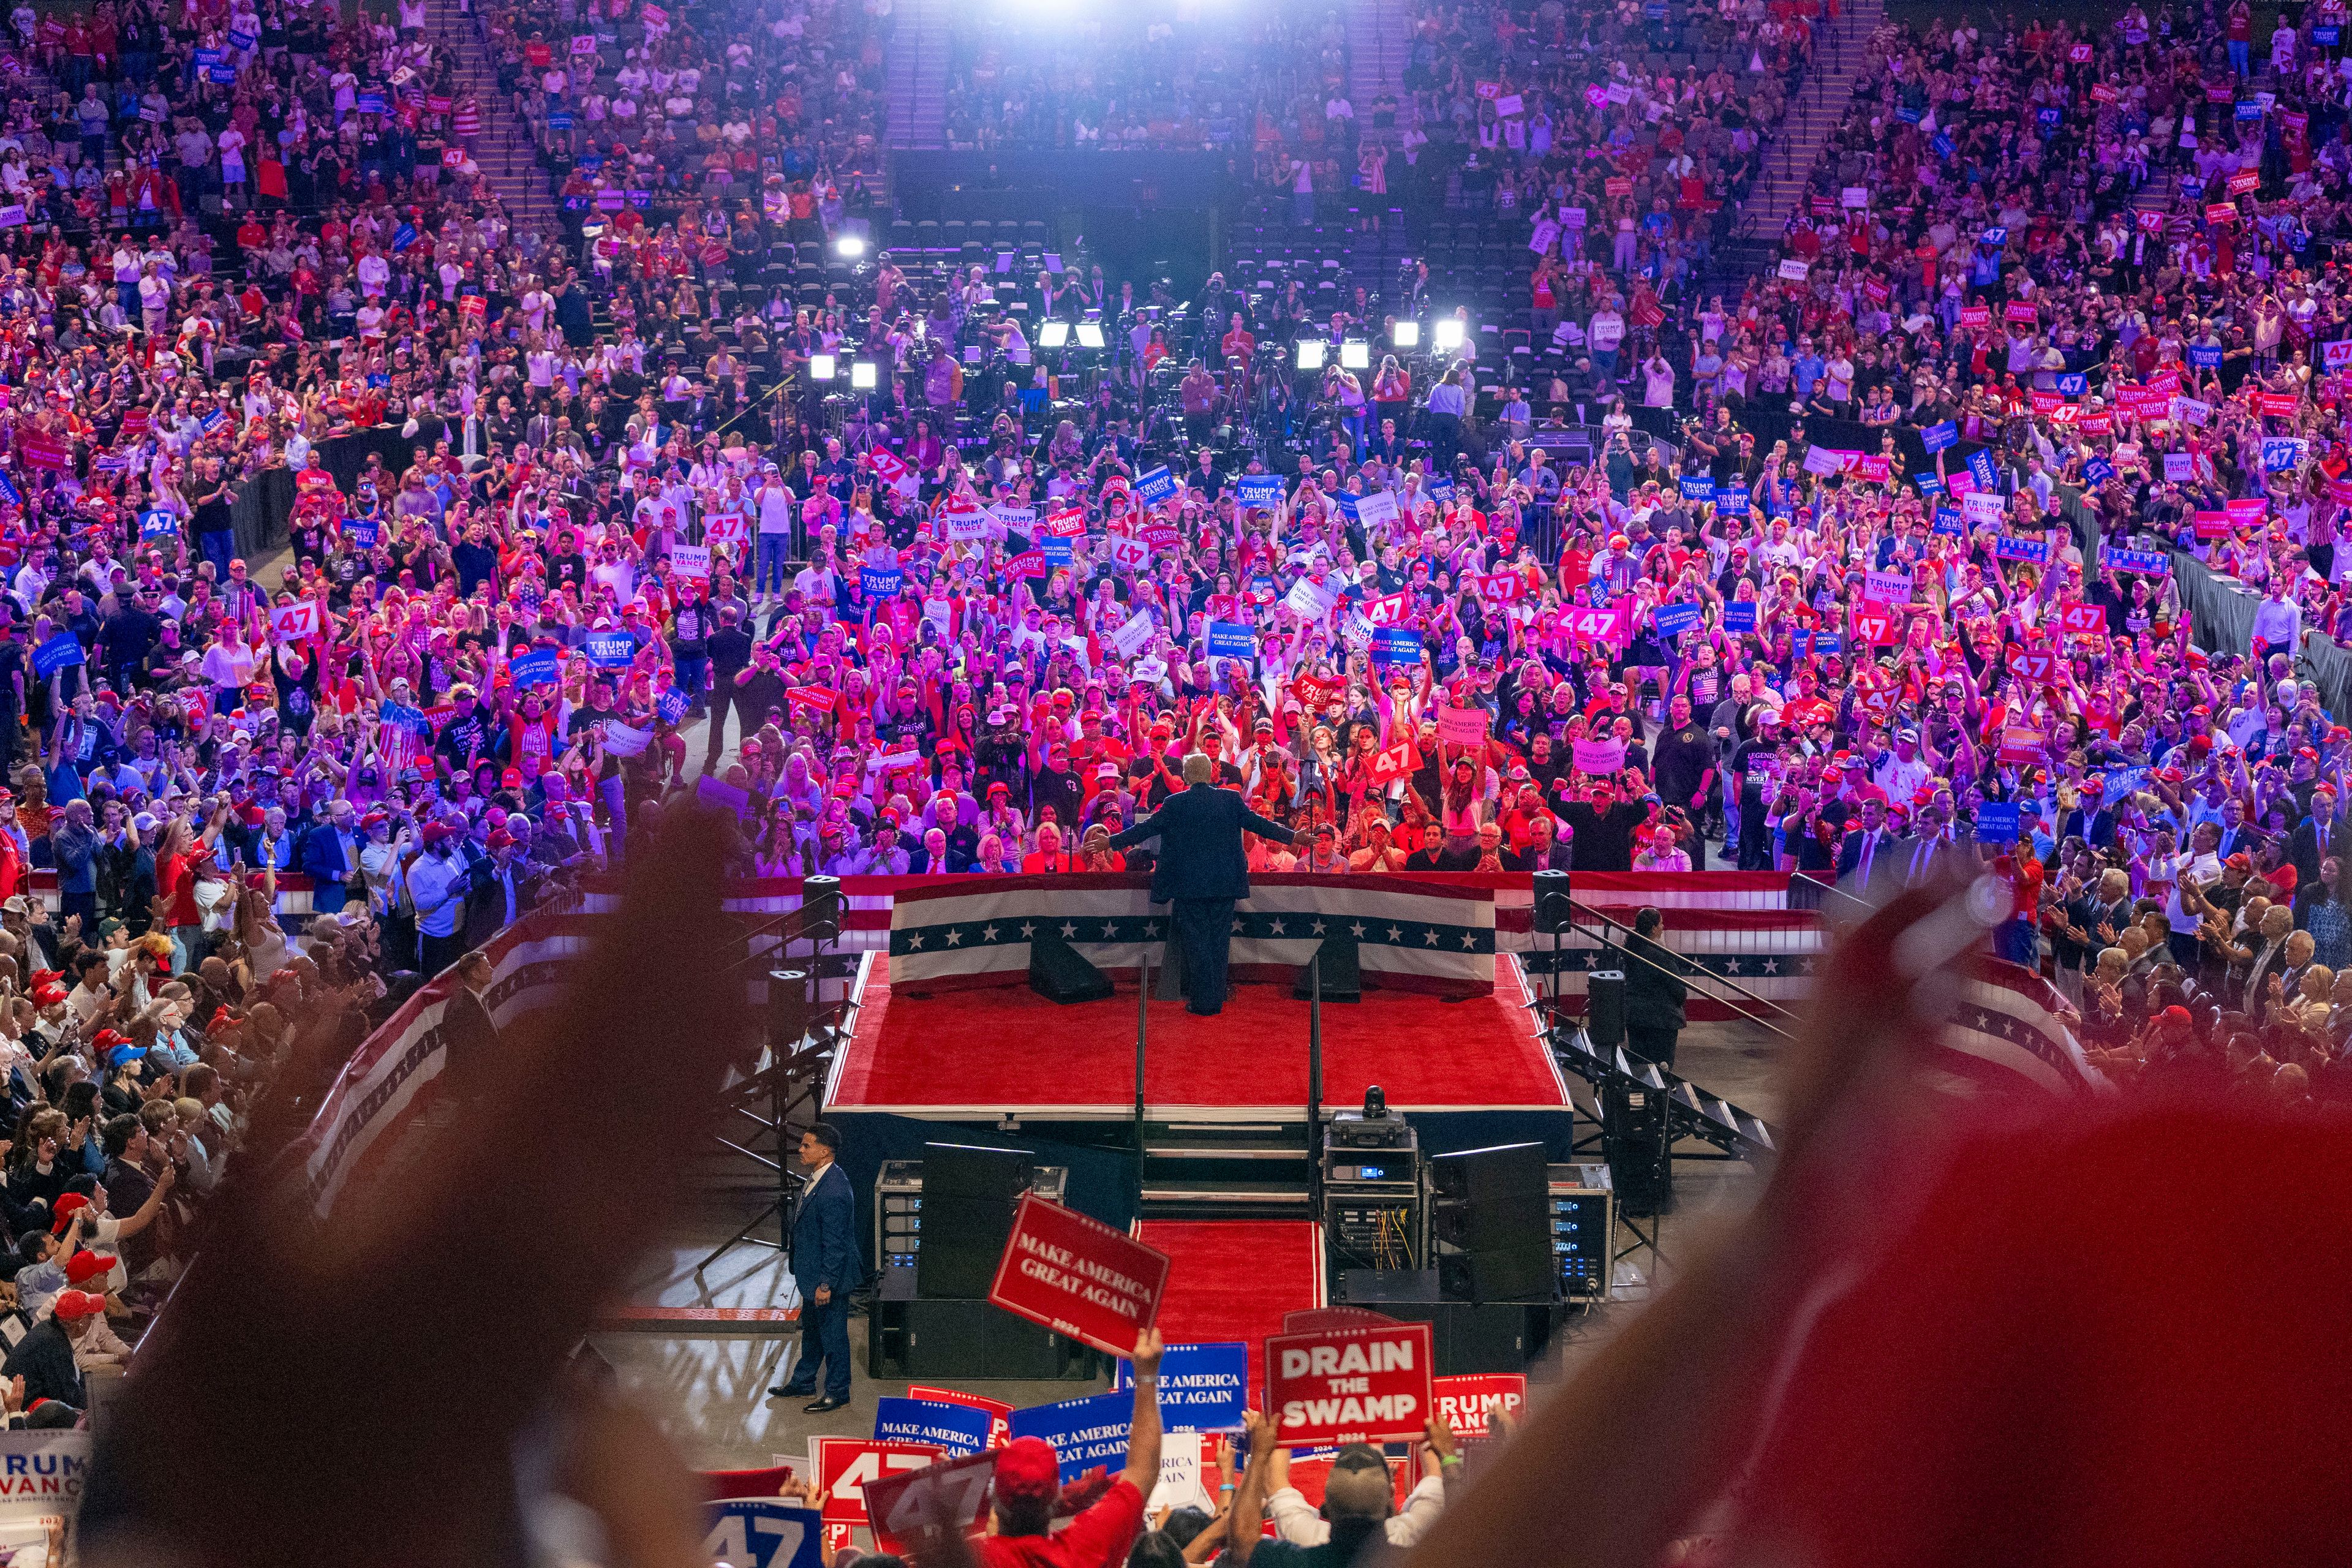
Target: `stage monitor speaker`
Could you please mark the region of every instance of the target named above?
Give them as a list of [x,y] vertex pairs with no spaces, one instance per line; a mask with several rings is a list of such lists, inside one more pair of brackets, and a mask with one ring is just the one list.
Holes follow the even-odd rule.
[[1623,1044],[1625,1037],[1625,975],[1622,971],[1598,971],[1587,975],[1586,1034],[1595,1050],[1610,1051]]
[[1610,1084],[1602,1093],[1603,1143],[1620,1212],[1632,1217],[1650,1217],[1670,1211],[1673,1203],[1670,1107],[1665,1093],[1620,1080]]
[[901,1375],[910,1378],[964,1378],[1049,1381],[1069,1377],[1076,1348],[1045,1327],[1003,1310],[983,1300],[919,1299],[892,1309],[904,1323],[899,1352]]
[[1032,942],[1028,979],[1031,990],[1056,1004],[1066,1005],[1106,999],[1115,994],[1112,983],[1102,972],[1059,938],[1041,933]]
[[1557,869],[1544,869],[1533,873],[1532,917],[1535,931],[1546,935],[1569,935],[1573,930],[1570,872]]
[[1437,1154],[1429,1161],[1433,1199],[1440,1203],[1459,1202],[1480,1205],[1529,1204],[1540,1205],[1548,1195],[1549,1167],[1543,1144],[1530,1142]]
[[1011,1204],[960,1198],[935,1198],[926,1194],[922,1213],[922,1244],[916,1253],[918,1295],[925,1300],[987,1298],[1011,1233],[1014,1209]]
[[809,1032],[811,1017],[806,971],[776,968],[768,973],[769,1045],[779,1053],[789,1052],[803,1040]]
[[[1327,937],[1317,951],[1320,961],[1320,996],[1324,1002],[1356,1003],[1361,1000],[1361,987],[1359,942],[1349,938]],[[1301,967],[1294,985],[1294,999],[1307,999],[1313,994],[1314,964]]]
[[927,1204],[935,1198],[990,1203],[1010,1208],[1034,1181],[1034,1156],[1028,1151],[1007,1147],[927,1142],[923,1146],[921,1191]]

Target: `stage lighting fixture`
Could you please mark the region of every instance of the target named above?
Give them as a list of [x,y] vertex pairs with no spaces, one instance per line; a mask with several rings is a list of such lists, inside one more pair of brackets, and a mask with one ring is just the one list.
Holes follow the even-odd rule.
[[1058,321],[1044,322],[1040,330],[1038,346],[1046,349],[1061,349],[1067,344],[1070,334],[1069,323]]
[[1076,326],[1077,340],[1080,347],[1090,350],[1101,350],[1107,345],[1103,331],[1099,323],[1091,321],[1082,321]]
[[1321,340],[1298,341],[1297,347],[1297,369],[1307,372],[1318,372],[1325,366],[1328,345]]
[[812,380],[818,382],[829,382],[835,379],[836,374],[836,357],[829,353],[818,353],[809,356],[809,374]]
[[1448,353],[1459,348],[1464,341],[1465,335],[1464,323],[1457,318],[1449,317],[1439,320],[1433,326],[1433,345],[1439,353]]
[[866,243],[863,237],[853,233],[842,235],[837,240],[835,247],[836,252],[841,258],[854,261],[862,258],[866,254]]
[[1421,335],[1420,323],[1416,321],[1400,321],[1393,324],[1391,335],[1394,347],[1411,349],[1418,346]]
[[1360,340],[1349,340],[1341,345],[1341,365],[1350,371],[1367,369],[1370,363],[1368,344]]
[[857,390],[872,390],[877,384],[877,366],[872,362],[859,361],[853,363],[851,371],[851,385]]

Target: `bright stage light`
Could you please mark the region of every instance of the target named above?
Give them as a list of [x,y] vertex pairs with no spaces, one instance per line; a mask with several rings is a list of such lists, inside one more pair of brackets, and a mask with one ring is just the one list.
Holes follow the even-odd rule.
[[1301,371],[1315,372],[1323,368],[1327,360],[1328,344],[1320,340],[1305,340],[1297,344],[1297,368]]
[[1360,340],[1349,340],[1341,345],[1341,363],[1343,367],[1351,371],[1369,368],[1369,345]]
[[1449,317],[1436,321],[1433,331],[1433,345],[1439,353],[1448,353],[1459,348],[1465,340],[1465,332],[1464,324],[1459,319]]
[[1059,349],[1065,347],[1069,340],[1070,332],[1069,323],[1059,321],[1049,321],[1041,326],[1039,337],[1039,346],[1045,349]]
[[1418,345],[1421,334],[1420,324],[1417,321],[1401,321],[1393,324],[1391,335],[1393,344],[1398,348],[1412,349]]
[[872,390],[877,384],[877,367],[872,362],[859,361],[853,363],[851,374],[851,385],[857,390]]
[[1104,348],[1106,341],[1100,323],[1082,321],[1076,327],[1077,340],[1080,347],[1090,350],[1100,350]]
[[809,366],[811,380],[818,382],[829,382],[835,379],[836,374],[836,363],[835,355],[828,353],[817,353],[810,356]]
[[841,236],[836,242],[835,248],[838,255],[845,259],[856,260],[861,258],[866,253],[866,242],[861,236],[853,233]]

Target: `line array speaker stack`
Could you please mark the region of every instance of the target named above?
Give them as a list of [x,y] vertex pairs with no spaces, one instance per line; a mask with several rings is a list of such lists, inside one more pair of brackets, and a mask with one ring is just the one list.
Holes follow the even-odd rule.
[[1602,1093],[1603,1145],[1620,1212],[1629,1216],[1645,1218],[1669,1212],[1673,1201],[1670,1110],[1666,1094],[1642,1085],[1614,1079]]
[[1428,1160],[1432,1197],[1432,1236],[1444,1294],[1447,1300],[1477,1301],[1549,1300],[1558,1295],[1550,1234],[1548,1163],[1541,1143],[1526,1142],[1440,1155]]
[[917,1296],[923,1299],[986,1299],[1009,1237],[1014,1207],[1034,1179],[1033,1156],[1024,1150],[929,1142],[923,1148],[922,1195],[923,1244],[917,1254]]

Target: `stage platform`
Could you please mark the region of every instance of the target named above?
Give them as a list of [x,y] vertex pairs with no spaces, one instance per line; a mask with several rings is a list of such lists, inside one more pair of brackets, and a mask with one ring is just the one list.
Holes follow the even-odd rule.
[[1157,1324],[1169,1343],[1241,1340],[1249,1346],[1251,1390],[1263,1389],[1263,1342],[1282,1332],[1286,1313],[1327,1306],[1321,1226],[1308,1222],[1145,1220],[1138,1228],[1139,1238],[1170,1256],[1171,1267]]
[[[893,998],[887,955],[874,954],[861,980],[853,1037],[836,1059],[826,1099],[828,1115],[884,1115],[950,1122],[1129,1121],[1133,1116],[1138,1004],[1131,979],[1109,1000],[1058,1005],[1018,984],[920,998]],[[1367,989],[1362,1002],[1323,1006],[1324,1104],[1342,1108],[1361,1103],[1367,1087],[1380,1085],[1390,1106],[1410,1113],[1569,1112],[1568,1088],[1538,1036],[1519,964],[1499,956],[1494,994],[1455,1001],[1403,990]],[[1308,1089],[1308,1003],[1293,997],[1288,984],[1236,985],[1220,1016],[1201,1018],[1175,1001],[1152,1001],[1147,1028],[1146,1102],[1154,1120],[1252,1122],[1302,1118]]]

